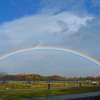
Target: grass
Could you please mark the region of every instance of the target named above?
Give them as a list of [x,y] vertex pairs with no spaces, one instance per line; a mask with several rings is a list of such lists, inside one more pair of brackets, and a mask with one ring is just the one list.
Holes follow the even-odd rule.
[[91,92],[95,92],[100,91],[100,86],[87,86],[85,87],[77,87],[63,88],[58,88],[44,89],[31,90],[27,90],[21,91],[23,90],[18,91],[14,91],[10,92],[12,91],[6,92],[8,91],[4,92],[0,92],[0,97],[3,98],[5,99],[3,100],[22,100],[32,98],[48,97],[55,96],[66,95],[77,94]]

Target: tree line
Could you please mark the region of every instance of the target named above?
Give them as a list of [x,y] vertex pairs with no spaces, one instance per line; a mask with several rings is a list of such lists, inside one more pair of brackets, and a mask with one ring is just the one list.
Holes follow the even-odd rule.
[[97,77],[92,76],[80,77],[64,77],[57,75],[48,76],[44,76],[37,74],[23,74],[9,75],[1,75],[0,73],[0,80],[12,80],[25,81],[32,81],[36,80],[41,81],[48,81],[52,80],[53,82],[53,80],[58,81],[60,80],[61,81],[76,80],[82,80],[80,81],[85,80],[90,80],[93,81],[91,80],[95,81],[95,80],[99,81],[100,80],[100,76],[95,76]]

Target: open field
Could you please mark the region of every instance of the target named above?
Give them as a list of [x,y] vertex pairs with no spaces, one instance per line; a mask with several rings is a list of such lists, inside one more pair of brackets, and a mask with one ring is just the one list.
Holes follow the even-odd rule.
[[95,92],[100,91],[100,85],[89,85],[89,84],[85,86],[83,83],[81,87],[80,88],[79,83],[69,83],[63,82],[59,83],[55,82],[50,83],[51,87],[52,88],[48,89],[48,83],[44,82],[36,82],[32,83],[28,84],[30,83],[20,82],[8,82],[10,83],[0,84],[0,98],[4,98],[4,100],[23,100],[29,98],[33,98],[46,97],[55,96],[66,95],[77,94],[91,92]]
[[8,81],[10,82],[2,83],[0,84],[0,88],[1,90],[6,89],[23,89],[24,87],[24,89],[28,88],[29,90],[29,88],[34,89],[43,88],[47,88],[49,83],[50,85],[50,87],[62,87],[65,86],[63,87],[68,86],[79,86],[79,83],[77,82],[71,82],[73,83],[69,82],[71,83],[65,82],[48,82],[50,83],[46,82],[42,81],[43,82],[31,82],[29,83],[25,81]]
[[47,97],[55,96],[66,95],[77,94],[82,93],[95,92],[100,91],[100,86],[94,86],[90,87],[77,87],[63,88],[59,88],[45,89],[30,90],[23,90],[25,91],[21,90],[14,91],[10,92],[12,91],[6,92],[7,91],[3,92],[0,92],[0,97],[3,98],[5,99],[3,100],[22,100],[32,98]]

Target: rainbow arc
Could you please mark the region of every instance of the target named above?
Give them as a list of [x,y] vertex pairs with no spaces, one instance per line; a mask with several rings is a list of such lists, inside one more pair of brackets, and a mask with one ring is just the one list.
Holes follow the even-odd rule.
[[100,67],[100,62],[96,59],[88,55],[78,51],[67,48],[58,47],[54,46],[40,46],[38,47],[33,47],[25,48],[13,51],[14,52],[10,52],[1,56],[0,57],[0,61],[15,55],[27,52],[39,50],[53,50],[66,52],[80,57],[89,61],[95,64]]

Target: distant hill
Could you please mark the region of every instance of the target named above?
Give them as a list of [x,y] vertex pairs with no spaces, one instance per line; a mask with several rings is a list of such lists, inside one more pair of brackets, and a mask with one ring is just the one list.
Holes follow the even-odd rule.
[[5,72],[0,71],[0,75],[9,75],[7,74],[9,73]]

